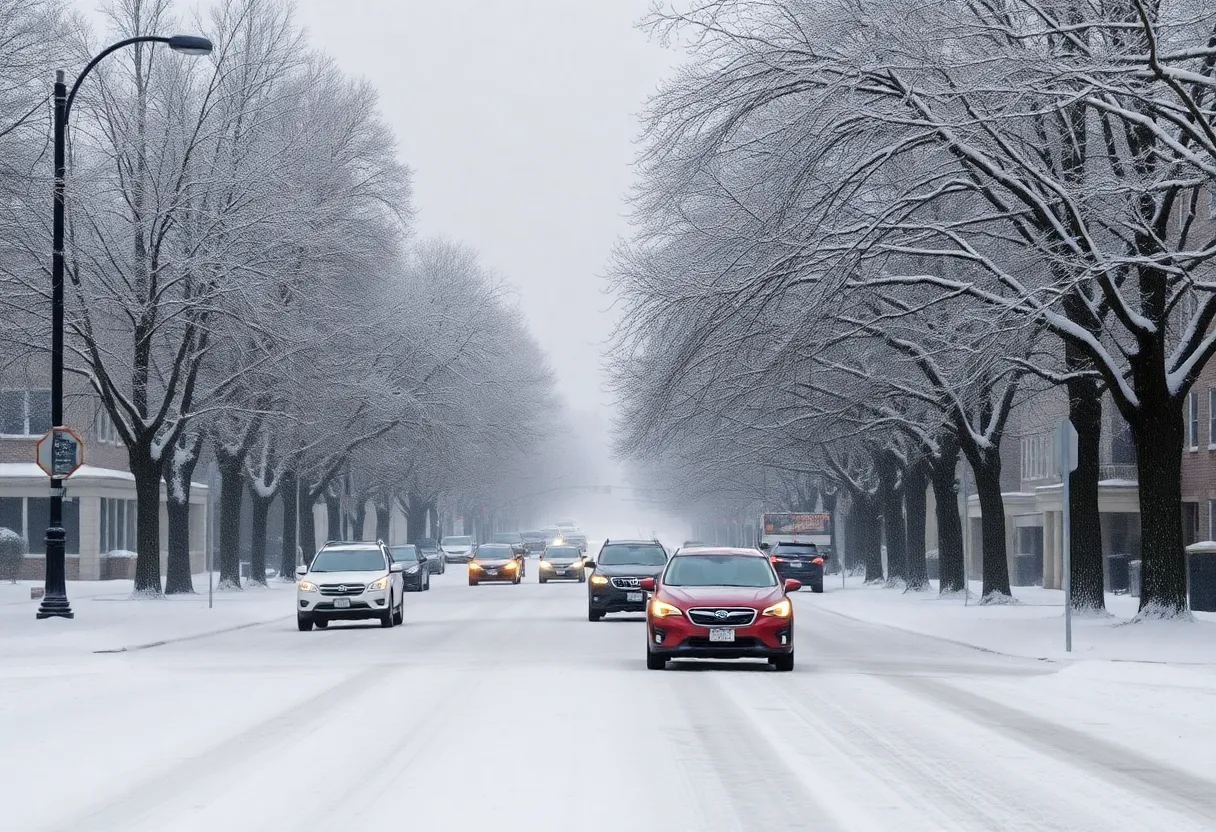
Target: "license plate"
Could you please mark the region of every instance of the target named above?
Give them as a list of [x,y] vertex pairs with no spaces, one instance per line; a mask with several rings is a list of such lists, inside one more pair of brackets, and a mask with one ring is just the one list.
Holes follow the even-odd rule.
[[733,629],[721,628],[709,630],[709,642],[735,642],[735,632]]
[[490,569],[492,570],[487,570],[487,575],[491,576],[495,576],[499,573],[498,572],[497,570]]
[[563,576],[567,574],[567,570],[563,569],[558,569],[560,570],[555,570],[555,574],[559,575],[563,575]]
[[800,569],[803,565],[801,561],[790,561],[789,564],[791,568],[796,569]]
[[351,604],[350,599],[346,598],[339,598],[334,600],[334,605],[336,609],[345,609],[350,608]]
[[640,592],[628,592],[626,598],[628,602],[642,602],[643,598],[643,593],[639,591]]

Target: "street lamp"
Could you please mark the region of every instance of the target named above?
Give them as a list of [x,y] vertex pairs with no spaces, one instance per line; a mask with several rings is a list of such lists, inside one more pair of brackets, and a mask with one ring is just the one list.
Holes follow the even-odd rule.
[[[189,35],[141,36],[124,39],[104,49],[89,62],[76,80],[69,94],[66,89],[63,70],[57,71],[54,87],[54,162],[53,207],[51,388],[51,420],[53,428],[62,427],[63,416],[64,245],[66,164],[65,159],[66,131],[71,107],[81,83],[98,62],[114,51],[136,43],[149,42],[166,44],[175,51],[192,56],[206,55],[212,51],[212,42],[204,37]],[[53,617],[74,618],[66,593],[65,552],[66,536],[62,521],[63,480],[52,477],[50,484],[49,526],[45,537],[45,588],[42,602],[36,615],[38,619]]]

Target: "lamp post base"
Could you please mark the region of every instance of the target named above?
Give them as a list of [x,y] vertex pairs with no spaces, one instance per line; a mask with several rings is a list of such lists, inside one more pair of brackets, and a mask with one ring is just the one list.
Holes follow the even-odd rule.
[[40,620],[53,617],[65,618],[70,619],[74,618],[74,613],[71,609],[69,601],[66,597],[56,597],[44,596],[41,604],[36,614],[36,619]]

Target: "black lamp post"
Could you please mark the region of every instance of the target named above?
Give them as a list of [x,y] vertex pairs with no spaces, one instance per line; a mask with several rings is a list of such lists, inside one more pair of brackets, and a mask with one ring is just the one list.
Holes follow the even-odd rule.
[[[63,427],[64,232],[65,221],[66,131],[71,107],[81,83],[98,62],[111,53],[123,47],[142,42],[164,43],[175,51],[196,56],[209,54],[212,50],[212,42],[204,37],[188,35],[169,36],[141,36],[124,39],[103,50],[90,61],[77,79],[69,93],[66,88],[63,71],[57,71],[54,87],[54,163],[53,206],[51,391],[51,420],[53,429]],[[45,588],[42,602],[36,615],[38,619],[53,617],[74,618],[66,593],[65,544],[66,536],[62,520],[63,483],[61,479],[52,477],[50,484],[49,526],[45,538]]]

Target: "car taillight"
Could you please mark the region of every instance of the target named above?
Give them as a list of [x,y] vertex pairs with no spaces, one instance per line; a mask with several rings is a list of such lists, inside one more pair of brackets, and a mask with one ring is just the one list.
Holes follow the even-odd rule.
[[770,561],[772,564],[776,564],[781,562],[783,561],[779,558],[775,556],[770,556]]
[[822,565],[824,561],[822,557],[817,557],[812,560],[812,563],[818,565]]

